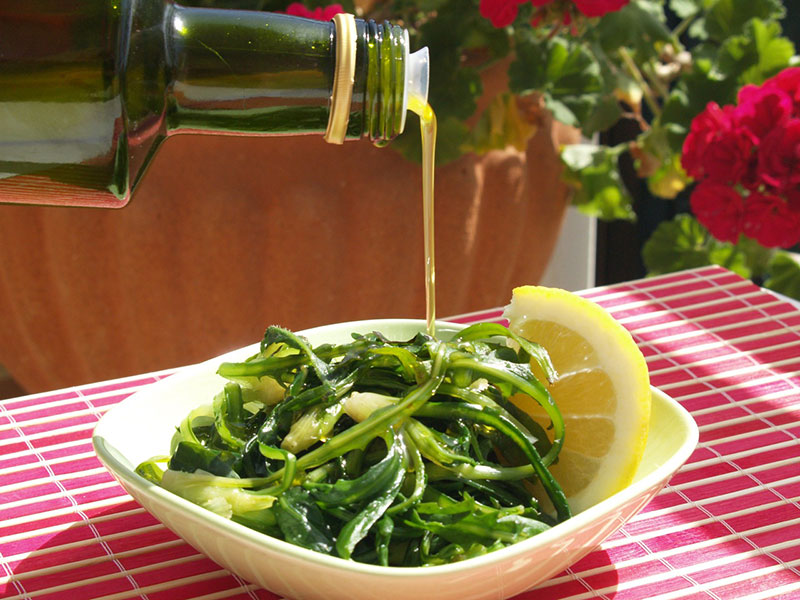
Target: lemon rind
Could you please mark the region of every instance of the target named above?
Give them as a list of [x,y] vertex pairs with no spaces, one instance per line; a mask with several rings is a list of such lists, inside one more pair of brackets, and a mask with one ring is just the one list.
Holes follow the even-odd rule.
[[[552,321],[571,328],[584,338],[600,354],[603,368],[609,375],[618,397],[635,398],[629,407],[634,409],[632,413],[619,412],[614,416],[618,431],[627,432],[627,435],[617,435],[607,454],[614,456],[627,452],[635,458],[617,473],[609,469],[601,470],[587,487],[569,498],[573,511],[577,513],[622,489],[633,480],[646,443],[649,424],[650,402],[650,384],[646,361],[630,333],[603,308],[595,302],[562,289],[539,286],[522,286],[514,289],[511,302],[504,312],[504,317],[519,328],[529,319]],[[573,318],[572,322],[564,323],[567,313]]]

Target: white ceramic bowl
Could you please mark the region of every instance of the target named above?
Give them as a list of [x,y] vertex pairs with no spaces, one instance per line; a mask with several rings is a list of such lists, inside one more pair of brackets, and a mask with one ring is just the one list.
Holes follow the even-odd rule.
[[[651,427],[645,453],[634,482],[624,490],[539,535],[493,553],[454,564],[420,568],[381,567],[357,563],[307,550],[259,533],[207,511],[139,477],[134,471],[137,464],[155,455],[167,454],[175,426],[197,405],[209,403],[225,381],[214,373],[222,360],[243,360],[258,351],[258,343],[184,370],[133,395],[112,408],[97,425],[92,441],[99,458],[132,497],[175,533],[216,562],[249,581],[294,600],[406,600],[410,598],[436,598],[440,600],[501,600],[523,592],[574,563],[624,524],[656,494],[693,451],[698,439],[697,428],[689,413],[660,391],[653,389]],[[408,339],[426,326],[419,320],[371,320],[325,326],[301,332],[313,343],[350,341],[350,332],[380,331],[392,339]],[[444,337],[463,326],[439,322],[436,334]]]

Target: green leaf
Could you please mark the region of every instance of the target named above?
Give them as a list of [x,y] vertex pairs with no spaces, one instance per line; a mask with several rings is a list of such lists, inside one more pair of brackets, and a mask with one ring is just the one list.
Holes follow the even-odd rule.
[[764,286],[774,291],[800,301],[800,255],[793,253],[780,251],[775,253],[769,265],[769,270],[770,274],[764,283]]
[[706,18],[706,31],[711,39],[721,41],[729,37],[743,33],[745,26],[749,20],[754,18],[766,20],[780,20],[785,14],[785,9],[781,0],[717,0],[708,12]]
[[135,472],[152,483],[159,485],[162,480],[164,471],[157,465],[158,461],[155,459],[151,459],[144,462],[137,466]]
[[546,93],[543,95],[545,106],[553,115],[557,120],[567,125],[575,127],[583,128],[583,124],[594,112],[599,100],[599,96],[587,95],[575,96],[567,98],[563,97],[559,98],[550,93]]
[[577,144],[564,147],[561,156],[561,160],[565,167],[564,179],[575,188],[573,203],[585,214],[607,220],[618,219],[633,220],[635,216],[630,195],[622,182],[618,166],[619,149],[589,144]]
[[606,52],[610,54],[615,53],[619,47],[625,47],[633,51],[639,61],[657,56],[657,42],[667,43],[672,39],[671,33],[666,24],[666,20],[663,9],[663,2],[655,2],[651,0],[634,0],[620,10],[606,14],[597,24],[590,33],[591,37],[597,40]]
[[237,460],[238,456],[230,452],[211,449],[190,441],[180,441],[168,464],[169,469],[191,473],[200,470],[223,477],[230,475]]
[[794,53],[794,46],[789,39],[781,37],[781,29],[778,23],[754,19],[747,24],[743,34],[731,37],[724,42],[719,51],[719,57],[715,65],[713,75],[719,79],[734,79],[741,85],[749,83],[758,84],[789,65]]
[[436,11],[440,10],[442,6],[445,2],[445,0],[419,0],[416,5],[420,12],[427,13],[432,11]]
[[693,39],[703,41],[708,40],[709,36],[707,30],[707,24],[705,16],[698,16],[691,24],[688,30],[688,36]]
[[679,18],[684,19],[691,17],[699,13],[703,9],[702,0],[669,0],[669,7]]
[[750,278],[750,272],[745,263],[745,258],[735,245],[715,240],[701,224],[688,214],[680,214],[672,221],[662,222],[644,245],[642,252],[644,263],[649,275],[656,275],[713,264],[721,265],[746,278]]
[[509,86],[512,92],[522,95],[534,92],[542,92],[547,107],[552,111],[556,119],[569,125],[579,125],[591,115],[603,91],[603,84],[600,67],[595,57],[585,44],[559,37],[548,39],[538,39],[530,32],[518,40],[516,59],[509,67]]
[[[462,119],[467,119],[475,112],[477,105],[477,98],[482,94],[482,84],[478,72],[474,69],[468,68],[458,65],[452,65],[445,61],[441,62],[431,59],[431,73],[443,73],[440,82],[436,84],[432,83],[437,77],[431,77],[431,82],[428,101],[440,118],[455,117]],[[454,68],[454,72],[445,75],[447,69]]]
[[[475,69],[464,65],[462,61],[463,49],[475,38],[476,32],[487,31],[487,27],[491,28],[489,21],[480,16],[478,10],[464,11],[463,1],[449,0],[438,9],[436,18],[428,20],[420,27],[418,39],[414,41],[416,47],[428,46],[430,57],[430,71],[437,76],[430,78],[429,102],[441,120],[451,116],[466,119],[474,113],[476,106],[476,100],[482,92],[480,77]],[[496,33],[486,32],[493,40],[492,46],[501,52],[500,42],[493,39]]]
[[622,109],[618,100],[612,95],[608,95],[600,98],[598,103],[594,107],[593,111],[586,119],[583,125],[583,133],[588,136],[598,132],[602,132],[607,130],[619,121],[622,114]]
[[464,48],[470,50],[475,49],[480,51],[484,51],[488,50],[489,54],[492,59],[499,59],[507,56],[510,50],[510,38],[506,29],[500,28],[495,28],[486,18],[475,22],[464,42]]
[[506,544],[510,544],[529,538],[550,528],[543,522],[512,513],[508,510],[500,510],[485,508],[482,512],[468,513],[463,513],[454,518],[444,518],[440,516],[441,521],[421,518],[418,512],[412,513],[412,518],[405,522],[408,526],[425,530],[432,532],[451,542],[464,546],[468,546],[475,541],[488,546],[496,540]]
[[336,551],[343,558],[350,558],[355,546],[366,537],[370,530],[383,516],[398,495],[405,476],[407,467],[406,456],[407,450],[403,442],[403,436],[396,436],[389,451],[393,455],[397,457],[397,464],[392,473],[392,479],[384,483],[383,488],[377,496],[373,498],[351,519],[343,526],[336,541]]
[[330,554],[335,546],[334,536],[321,511],[307,491],[299,487],[293,487],[281,494],[274,510],[278,525],[286,541],[295,545],[326,554]]
[[768,272],[770,263],[775,253],[774,249],[764,247],[757,241],[746,236],[742,235],[736,245],[738,249],[743,255],[751,279],[762,281]]
[[514,355],[518,362],[528,364],[531,360],[535,360],[539,367],[545,375],[548,381],[552,383],[559,376],[547,351],[539,344],[514,333],[506,327],[498,323],[477,323],[467,327],[454,336],[452,340],[476,340],[495,336],[511,338],[520,348],[520,354]]
[[510,80],[509,84],[511,91],[520,94],[530,93],[536,91],[544,91],[548,84],[547,65],[550,60],[551,50],[547,41],[537,39],[532,35],[525,35],[519,40],[516,51],[517,59],[510,65],[509,72]]
[[395,479],[402,465],[402,458],[400,451],[399,444],[389,448],[386,456],[359,476],[353,479],[339,479],[334,483],[307,483],[306,488],[310,490],[315,501],[324,508],[335,506],[350,506],[373,498],[385,492]]

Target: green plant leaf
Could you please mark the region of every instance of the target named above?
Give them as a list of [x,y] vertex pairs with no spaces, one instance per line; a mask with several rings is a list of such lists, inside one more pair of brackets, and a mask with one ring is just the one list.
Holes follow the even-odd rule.
[[420,12],[427,13],[440,10],[442,6],[446,0],[419,0],[416,3],[416,7]]
[[579,125],[591,115],[603,91],[603,83],[598,62],[585,44],[559,37],[538,40],[530,31],[518,40],[516,59],[509,67],[509,85],[512,92],[522,95],[534,92],[542,93],[547,106],[558,120],[573,126]]
[[695,218],[687,214],[680,214],[671,221],[665,221],[660,224],[647,242],[643,246],[642,257],[649,275],[656,275],[714,264],[723,266],[746,278],[750,278],[750,272],[745,263],[745,258],[736,246],[715,240]]
[[[432,84],[435,78],[431,78],[428,101],[440,117],[456,117],[463,120],[468,118],[475,112],[477,105],[477,99],[482,93],[482,84],[478,72],[472,68],[461,67],[454,69],[455,72],[442,77],[443,81],[438,84]],[[453,66],[445,60],[439,61],[431,60],[431,73],[445,72]]]
[[487,51],[491,59],[501,59],[509,54],[511,42],[509,34],[507,30],[503,28],[495,28],[486,18],[475,21],[463,43],[464,48],[470,50]]
[[703,9],[703,4],[702,0],[669,0],[669,8],[674,12],[676,16],[682,19],[688,18],[700,13]]
[[769,269],[769,265],[775,253],[774,249],[765,247],[755,240],[743,235],[741,235],[736,245],[742,254],[746,263],[751,279],[760,281],[764,279]]
[[709,37],[717,41],[721,41],[732,36],[743,33],[746,25],[753,18],[779,21],[785,14],[785,9],[782,0],[749,0],[745,1],[739,0],[716,0],[707,13],[705,27]]
[[778,251],[774,255],[769,264],[769,276],[764,282],[764,286],[774,291],[800,301],[800,254],[782,251]]
[[575,97],[569,100],[559,99],[548,93],[543,94],[545,106],[553,115],[555,119],[567,125],[575,127],[581,127],[581,121],[586,118],[592,112],[595,105],[592,99],[587,97]]
[[429,101],[441,121],[451,116],[463,119],[469,118],[476,110],[476,101],[482,92],[482,84],[477,70],[463,64],[463,51],[478,33],[486,31],[486,35],[493,39],[492,46],[497,47],[499,42],[494,38],[500,34],[486,30],[492,25],[478,13],[477,7],[473,10],[464,10],[463,1],[447,0],[438,8],[435,19],[427,20],[419,29],[414,41],[414,47],[428,46],[430,58],[430,72],[437,75],[430,78]]
[[522,36],[517,45],[516,60],[510,65],[509,72],[510,80],[509,84],[512,92],[522,94],[537,91],[543,91],[548,84],[547,71],[547,66],[549,59],[550,51],[547,40],[538,40],[531,35]]
[[688,36],[693,39],[703,41],[710,39],[707,30],[707,21],[704,15],[700,15],[694,20],[688,30]]
[[766,22],[759,19],[754,19],[748,22],[742,35],[734,36],[725,41],[720,50],[719,59],[716,67],[721,78],[735,77],[741,86],[748,83],[759,84],[789,65],[795,51],[794,44],[787,38],[781,37],[781,28],[778,22]]
[[632,204],[632,198],[622,182],[618,167],[619,149],[589,144],[577,144],[564,147],[561,154],[561,160],[565,167],[563,179],[575,189],[573,203],[585,214],[606,220],[621,219],[634,221],[635,215]]
[[625,47],[631,50],[636,54],[639,61],[643,61],[656,56],[658,42],[666,43],[672,40],[671,32],[666,24],[666,20],[663,9],[663,1],[645,0],[634,0],[620,10],[606,14],[591,31],[590,37],[598,41],[602,48],[609,54],[615,53],[618,48]]
[[612,95],[607,95],[599,98],[599,99],[590,115],[585,119],[582,130],[585,135],[589,136],[595,133],[606,131],[610,128],[619,120],[622,115],[622,109],[617,98]]
[[283,493],[275,507],[277,523],[286,541],[295,545],[326,554],[331,554],[335,543],[334,535],[324,517],[323,513],[313,500],[308,492],[299,487],[293,487]]

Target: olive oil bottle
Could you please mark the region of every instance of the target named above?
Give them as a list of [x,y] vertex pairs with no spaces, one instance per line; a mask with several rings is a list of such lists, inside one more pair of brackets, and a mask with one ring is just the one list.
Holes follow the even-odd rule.
[[266,12],[186,7],[163,0],[0,0],[0,202],[120,208],[126,204],[161,143],[172,134],[283,135],[319,134],[332,143],[368,136],[376,145],[386,144],[404,129],[409,98],[427,99],[427,48],[411,54],[405,29],[339,14],[333,21],[323,22]]

